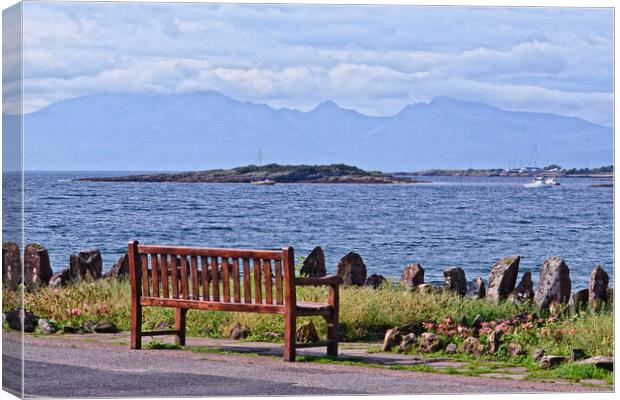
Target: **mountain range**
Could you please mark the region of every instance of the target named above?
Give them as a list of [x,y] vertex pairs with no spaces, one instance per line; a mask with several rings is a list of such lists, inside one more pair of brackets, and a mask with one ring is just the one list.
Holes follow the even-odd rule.
[[[164,171],[227,168],[255,163],[260,148],[263,163],[298,164],[346,163],[370,170],[395,171],[412,171],[431,168],[503,168],[531,164],[541,166],[552,163],[567,167],[599,166],[613,164],[613,129],[577,118],[545,113],[507,111],[487,104],[439,97],[427,103],[410,104],[392,117],[368,116],[327,101],[308,112],[236,100],[215,91],[206,91],[188,94],[158,95],[96,94],[57,102],[24,117],[25,168],[31,170],[115,170]],[[3,114],[4,126],[10,125],[13,117]]]

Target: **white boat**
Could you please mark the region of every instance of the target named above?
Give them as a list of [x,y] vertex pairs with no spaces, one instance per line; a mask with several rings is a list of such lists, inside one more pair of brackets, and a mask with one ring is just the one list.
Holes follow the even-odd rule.
[[526,188],[551,188],[551,187],[559,185],[560,184],[555,181],[555,177],[551,176],[547,177],[534,177],[534,179],[530,182],[523,185]]

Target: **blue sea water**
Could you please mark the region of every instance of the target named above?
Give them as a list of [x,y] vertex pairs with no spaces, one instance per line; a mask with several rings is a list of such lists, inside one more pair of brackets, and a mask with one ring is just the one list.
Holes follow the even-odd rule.
[[529,190],[522,187],[523,178],[463,178],[431,177],[432,183],[411,185],[301,184],[281,184],[257,187],[247,184],[117,183],[76,182],[75,178],[98,176],[124,175],[128,172],[27,172],[25,178],[25,242],[39,242],[48,248],[54,271],[68,265],[69,255],[83,249],[95,247],[101,250],[106,271],[125,250],[129,239],[136,239],[143,243],[250,248],[279,248],[284,245],[294,245],[296,256],[305,255],[316,245],[322,245],[330,272],[335,272],[338,260],[349,251],[356,251],[363,257],[369,273],[378,273],[390,277],[398,277],[405,265],[418,261],[426,268],[426,281],[441,281],[443,267],[455,265],[464,268],[468,279],[478,276],[488,277],[489,268],[502,256],[516,254],[522,255],[521,271],[531,270],[536,281],[543,260],[552,255],[562,256],[569,265],[575,288],[586,287],[589,274],[595,264],[601,264],[613,278],[613,189],[589,187],[598,181],[587,179],[560,179],[561,186],[546,190]]

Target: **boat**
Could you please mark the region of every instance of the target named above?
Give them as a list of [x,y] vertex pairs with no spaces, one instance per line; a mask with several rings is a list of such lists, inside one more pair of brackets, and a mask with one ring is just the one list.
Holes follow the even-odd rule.
[[560,185],[559,183],[555,181],[555,177],[551,176],[540,176],[538,177],[534,177],[534,178],[531,182],[523,184],[524,188],[551,188],[551,187]]
[[[269,185],[273,185],[276,183],[275,180],[266,177],[266,178],[252,180],[250,184],[257,186]],[[258,167],[260,168],[262,165],[262,151],[263,150],[259,149],[258,156]]]

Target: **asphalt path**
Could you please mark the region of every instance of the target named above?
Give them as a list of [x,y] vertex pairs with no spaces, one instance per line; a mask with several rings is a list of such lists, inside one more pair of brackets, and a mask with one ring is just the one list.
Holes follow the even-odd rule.
[[[491,393],[592,391],[593,389],[578,385],[447,375],[342,365],[305,363],[288,363],[273,357],[215,354],[176,350],[150,350],[132,351],[124,346],[73,341],[69,338],[49,339],[26,336],[25,348],[24,387],[26,397],[58,397],[203,396],[280,395],[397,394],[448,393]],[[18,394],[21,369],[18,336],[3,334],[3,388]]]

